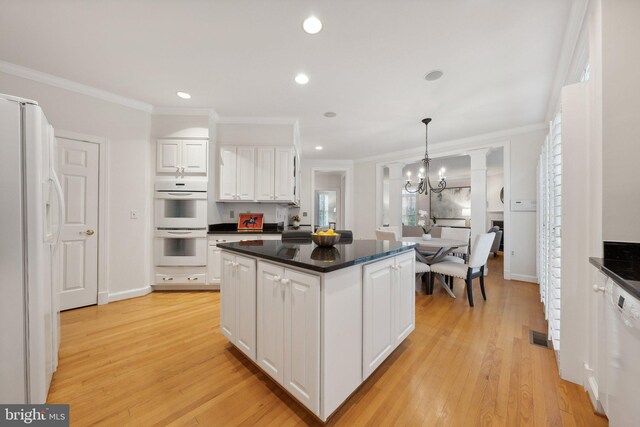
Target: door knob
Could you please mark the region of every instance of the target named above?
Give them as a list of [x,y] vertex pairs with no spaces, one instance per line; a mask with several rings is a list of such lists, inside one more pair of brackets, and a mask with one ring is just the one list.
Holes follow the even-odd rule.
[[95,230],[89,229],[88,230],[80,232],[82,234],[84,234],[88,236],[92,236],[95,232],[93,231]]

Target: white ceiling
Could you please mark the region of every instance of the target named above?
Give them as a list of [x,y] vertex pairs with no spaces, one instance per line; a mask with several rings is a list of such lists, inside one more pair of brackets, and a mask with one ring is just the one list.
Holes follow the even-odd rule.
[[[298,118],[304,155],[316,158],[357,158],[421,146],[425,134],[421,118],[432,117],[429,142],[439,142],[543,122],[572,0],[348,0],[269,0],[206,1],[202,0],[20,1],[0,0],[0,59],[162,107],[214,108],[221,116]],[[322,19],[325,28],[314,37],[301,31],[301,21],[312,13]],[[444,70],[443,79],[427,83],[422,76],[434,69]],[[303,87],[293,82],[296,72],[307,72],[311,82]],[[179,90],[192,93],[192,100],[180,100],[174,93]],[[322,114],[334,110],[339,116],[330,120]],[[313,150],[316,145],[325,146],[323,151]]]

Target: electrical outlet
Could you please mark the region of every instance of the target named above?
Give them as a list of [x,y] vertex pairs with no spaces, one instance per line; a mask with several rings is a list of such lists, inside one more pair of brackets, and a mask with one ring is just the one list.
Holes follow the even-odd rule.
[[233,219],[235,215],[234,211],[232,209],[230,212],[230,218]]
[[513,249],[511,252],[512,257],[513,256],[515,256],[515,252]]
[[139,217],[138,211],[134,209],[130,210],[130,218],[133,219],[138,219]]
[[307,212],[303,212],[303,217],[307,217],[308,215],[308,213]]

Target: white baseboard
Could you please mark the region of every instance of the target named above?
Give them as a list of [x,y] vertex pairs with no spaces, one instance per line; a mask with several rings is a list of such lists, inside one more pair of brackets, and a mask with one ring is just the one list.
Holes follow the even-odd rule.
[[109,301],[109,295],[108,291],[102,291],[98,293],[98,305],[104,305],[108,303]]
[[604,409],[600,401],[599,396],[597,380],[594,376],[594,371],[585,362],[584,367],[584,382],[583,386],[586,391],[588,395],[595,412],[599,414],[603,415],[605,414]]
[[509,270],[504,270],[503,272],[503,276],[504,280],[511,280],[511,274]]
[[152,288],[149,286],[145,286],[145,287],[129,290],[112,293],[110,293],[108,298],[109,302],[112,302],[132,298],[143,296],[148,294],[152,292]]
[[536,276],[530,275],[524,275],[511,273],[510,276],[511,280],[516,280],[521,281],[534,283],[538,284],[538,280]]

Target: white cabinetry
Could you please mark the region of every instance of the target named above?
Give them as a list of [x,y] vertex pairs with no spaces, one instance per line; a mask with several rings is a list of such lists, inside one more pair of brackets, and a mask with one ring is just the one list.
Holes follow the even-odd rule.
[[208,140],[178,140],[160,139],[157,143],[157,162],[156,172],[161,173],[188,174],[206,174],[208,161]]
[[233,255],[226,252],[222,254],[221,306],[221,332],[244,353],[253,360],[256,361],[256,264],[254,259]]
[[315,413],[319,411],[320,343],[320,278],[265,262],[259,261],[258,266],[258,291],[257,312],[258,338],[257,361],[260,366],[294,396]]
[[275,180],[274,178],[276,169],[275,158],[275,149],[272,147],[261,147],[256,149],[256,201],[271,201],[275,200]]
[[274,199],[280,201],[295,202],[295,197],[294,190],[296,182],[295,181],[295,172],[294,168],[295,156],[295,152],[293,147],[277,147],[275,150],[275,165],[274,178],[275,182],[274,187]]
[[367,265],[363,268],[363,377],[367,378],[388,356],[397,346],[415,327],[415,292],[413,288],[413,278],[408,276],[414,274],[414,255],[410,253],[401,255],[378,262]]
[[225,146],[220,149],[219,201],[247,201],[296,203],[299,198],[297,194],[298,183],[296,165],[299,161],[294,147],[258,147],[236,146]]
[[221,148],[220,155],[219,196],[219,200],[224,201],[236,201],[240,200],[251,201],[255,200],[254,185],[254,147],[236,146],[227,146]]

